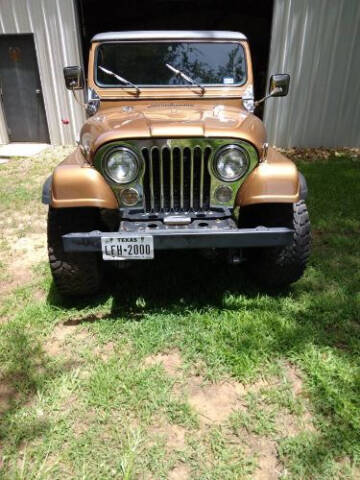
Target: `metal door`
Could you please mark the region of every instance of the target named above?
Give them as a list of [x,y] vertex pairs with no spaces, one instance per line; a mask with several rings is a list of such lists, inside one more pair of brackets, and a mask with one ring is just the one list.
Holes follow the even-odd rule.
[[49,143],[49,136],[36,55],[33,34],[13,34],[11,35],[0,35],[0,90],[9,138],[11,142],[34,142]]

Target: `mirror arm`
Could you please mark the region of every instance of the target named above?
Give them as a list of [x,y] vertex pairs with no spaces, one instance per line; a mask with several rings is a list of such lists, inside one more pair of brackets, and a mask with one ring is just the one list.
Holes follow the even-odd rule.
[[[84,103],[79,100],[76,95],[75,90],[73,87],[71,90],[75,100],[81,107],[85,109],[86,113],[90,116],[96,113],[98,110],[100,102],[100,98],[94,99],[90,98],[87,103]],[[94,101],[96,104],[95,109],[91,107],[95,106],[94,105]]]
[[279,93],[283,90],[279,87],[276,87],[275,89],[270,92],[271,93],[267,95],[260,99],[261,100],[255,101],[255,107],[262,103],[266,100],[274,95],[274,94]]
[[86,104],[80,101],[77,97],[75,91],[75,90],[73,85],[71,90],[75,100],[81,107],[86,109],[88,104],[86,102]]

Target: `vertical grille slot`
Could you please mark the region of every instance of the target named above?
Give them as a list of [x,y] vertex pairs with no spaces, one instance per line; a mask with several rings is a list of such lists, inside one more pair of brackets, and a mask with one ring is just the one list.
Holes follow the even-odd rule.
[[163,178],[164,200],[164,206],[162,211],[170,211],[170,177],[171,179],[170,170],[170,159],[171,161],[170,148],[166,147],[162,149],[162,155],[163,171],[164,173]]
[[191,182],[190,178],[191,176],[191,160],[192,152],[190,148],[187,147],[183,149],[183,158],[184,180],[184,211],[189,211],[190,209],[190,198]]
[[209,171],[209,163],[211,154],[211,150],[212,151],[210,147],[206,147],[204,151],[204,169],[205,169],[204,173],[203,182],[203,205],[205,206],[205,210],[209,209],[210,205],[210,197],[211,179]]
[[166,146],[161,148],[157,147],[143,148],[142,152],[145,165],[144,182],[144,204],[146,212],[153,213],[192,212],[207,211],[210,207],[210,186],[211,180],[209,172],[209,161],[211,154],[211,148],[207,147],[203,150],[200,146],[182,148],[177,146],[172,148]]
[[193,209],[198,212],[200,209],[201,183],[202,182],[201,175],[203,169],[202,165],[203,161],[202,151],[199,147],[195,147],[194,151],[193,166]]
[[143,185],[144,203],[144,207],[146,212],[150,212],[151,210],[150,199],[150,185],[149,164],[149,152],[147,148],[143,148],[142,151],[143,158],[145,165],[145,170],[143,180]]
[[[153,194],[154,200],[152,208],[152,211],[158,211],[160,208],[161,199],[160,178],[160,152],[158,147],[154,147],[151,152],[150,165],[152,168],[152,178]],[[152,158],[152,165],[151,163]],[[151,184],[151,177],[150,182]],[[150,170],[151,173],[151,167]]]
[[181,174],[180,176],[181,170],[181,152],[179,148],[174,148],[173,151],[173,194],[172,199],[173,197],[173,202],[172,209],[176,212],[181,210],[181,201],[180,196],[181,198]]

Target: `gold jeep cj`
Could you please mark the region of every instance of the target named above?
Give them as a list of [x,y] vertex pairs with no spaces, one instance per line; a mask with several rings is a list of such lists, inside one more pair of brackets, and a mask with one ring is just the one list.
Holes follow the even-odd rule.
[[[95,293],[101,285],[103,261],[125,266],[136,260],[152,260],[158,250],[196,249],[209,253],[221,249],[233,263],[242,263],[255,280],[268,287],[281,287],[296,281],[303,273],[310,250],[310,226],[305,201],[307,189],[305,180],[291,161],[267,145],[264,124],[253,113],[255,106],[267,98],[288,95],[289,75],[281,74],[271,76],[268,95],[255,103],[253,95],[253,74],[248,40],[241,33],[214,31],[130,31],[98,34],[92,40],[89,58],[87,120],[81,130],[79,147],[55,169],[44,185],[43,202],[49,204],[48,229],[49,260],[55,284],[61,293],[71,295]],[[80,67],[66,67],[64,71],[66,87],[73,91],[84,88],[83,72]]]

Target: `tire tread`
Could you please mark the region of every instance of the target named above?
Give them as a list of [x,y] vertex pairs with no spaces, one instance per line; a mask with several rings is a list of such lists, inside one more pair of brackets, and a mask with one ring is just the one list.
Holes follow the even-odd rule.
[[94,294],[99,290],[101,283],[101,270],[97,253],[73,253],[64,251],[62,243],[62,235],[68,233],[76,231],[92,231],[96,226],[96,216],[93,209],[57,209],[49,208],[48,219],[48,250],[49,262],[51,271],[55,285],[60,294],[67,296],[76,296]]
[[248,270],[251,276],[260,284],[268,288],[279,288],[287,286],[301,278],[305,270],[310,253],[311,247],[311,236],[310,221],[305,201],[301,200],[293,205],[292,219],[286,218],[287,215],[276,215],[276,206],[273,211],[273,216],[267,219],[266,226],[287,226],[294,229],[294,234],[293,241],[288,245],[284,247],[280,247],[256,249],[256,252],[250,252],[248,264]]

